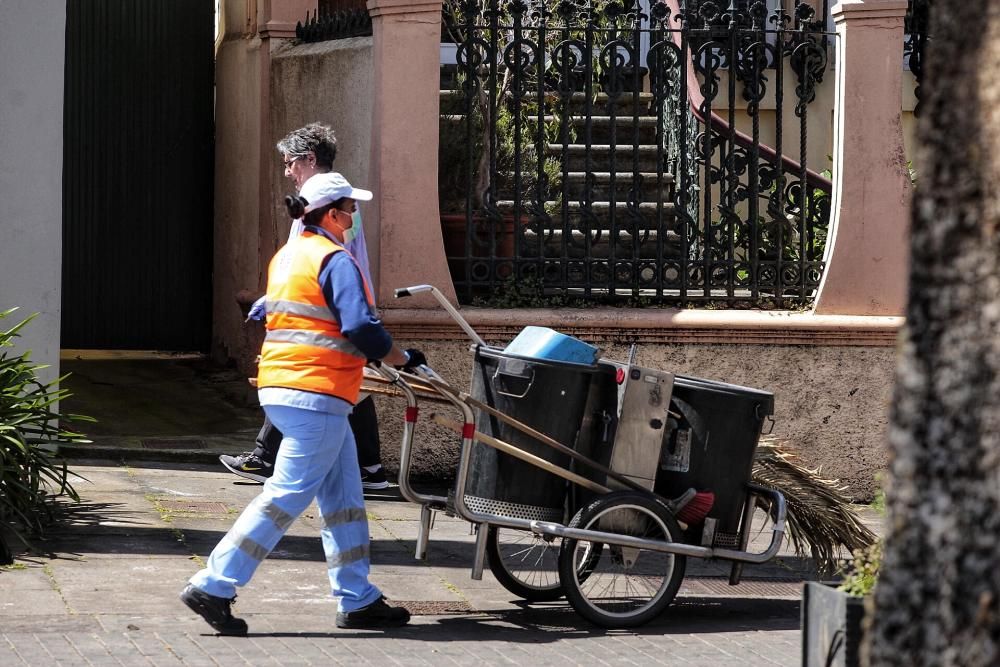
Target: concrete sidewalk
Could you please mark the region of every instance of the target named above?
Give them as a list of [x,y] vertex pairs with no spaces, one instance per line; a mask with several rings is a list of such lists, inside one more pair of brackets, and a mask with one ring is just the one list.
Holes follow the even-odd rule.
[[720,576],[729,570],[692,558],[678,599],[658,620],[636,631],[606,631],[587,624],[565,601],[530,605],[513,598],[487,571],[480,582],[469,578],[474,541],[467,522],[438,514],[426,563],[412,558],[420,509],[388,492],[367,498],[372,544],[372,578],[391,599],[407,606],[415,614],[409,627],[384,632],[336,630],[333,623],[337,603],[329,596],[315,504],[299,519],[239,597],[235,612],[250,623],[249,638],[221,638],[178,601],[177,594],[243,508],[259,491],[259,484],[245,483],[219,466],[75,461],[72,469],[88,480],[76,482],[82,503],[68,508],[69,525],[45,545],[52,557],[23,556],[13,568],[0,569],[0,665],[104,664],[283,665],[340,662],[388,664],[656,664],[712,666],[727,665],[799,665],[799,601],[802,579],[811,575],[787,550],[767,566],[747,566],[745,583],[733,588]]
[[[42,546],[50,555],[22,555],[13,568],[0,568],[0,665],[233,665],[361,663],[388,664],[663,664],[707,667],[800,664],[799,603],[803,581],[816,576],[809,565],[786,548],[769,564],[745,567],[743,584],[728,587],[729,564],[690,559],[678,598],[658,619],[637,631],[608,631],[591,626],[565,602],[526,604],[502,588],[487,569],[480,582],[470,578],[475,540],[468,523],[438,513],[426,562],[413,559],[420,510],[392,490],[366,496],[372,544],[372,578],[394,602],[407,606],[414,616],[409,627],[384,632],[336,630],[336,602],[330,597],[315,505],[305,512],[241,593],[234,612],[249,622],[249,638],[219,638],[178,600],[179,591],[261,487],[230,474],[217,461],[218,454],[249,450],[261,420],[260,409],[248,405],[246,379],[197,357],[89,353],[64,357],[63,370],[74,374],[65,384],[74,394],[61,409],[99,417],[99,423],[86,426],[94,444],[64,448],[73,470],[84,478],[75,484],[82,502],[69,507],[56,536]],[[751,550],[762,551],[770,533],[755,533]],[[878,531],[878,517],[867,511],[862,517]]]

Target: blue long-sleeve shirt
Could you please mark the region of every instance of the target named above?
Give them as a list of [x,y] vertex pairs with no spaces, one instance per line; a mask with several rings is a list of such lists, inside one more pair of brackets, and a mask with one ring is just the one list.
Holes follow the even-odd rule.
[[[367,301],[360,271],[352,256],[344,250],[328,256],[320,271],[318,279],[328,306],[336,319],[342,333],[370,359],[380,359],[388,354],[392,347],[392,339],[370,306]],[[318,230],[328,236],[323,230]]]

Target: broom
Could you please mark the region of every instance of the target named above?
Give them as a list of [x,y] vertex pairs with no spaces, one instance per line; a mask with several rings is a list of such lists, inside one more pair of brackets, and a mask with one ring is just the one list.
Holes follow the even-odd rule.
[[800,556],[811,556],[822,573],[831,573],[839,569],[841,563],[840,552],[841,548],[850,553],[873,544],[878,538],[859,518],[845,493],[847,487],[835,480],[823,477],[819,469],[810,469],[800,464],[790,445],[785,441],[772,437],[764,437],[756,450],[751,478],[757,484],[778,490],[785,497],[787,510],[787,533],[796,554]]
[[703,521],[714,506],[715,496],[711,491],[698,491],[691,488],[679,497],[671,501],[676,518],[689,526],[697,525]]

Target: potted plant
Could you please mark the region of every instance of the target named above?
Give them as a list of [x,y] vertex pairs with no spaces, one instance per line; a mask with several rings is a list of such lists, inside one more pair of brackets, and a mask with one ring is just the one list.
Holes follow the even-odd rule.
[[[791,444],[771,436],[763,436],[756,451],[752,476],[754,483],[780,490],[787,502],[787,536],[797,555],[811,558],[820,574],[838,580],[807,582],[802,603],[802,666],[807,667],[857,665],[864,601],[874,586],[881,557],[881,547],[877,534],[864,524],[845,492],[846,488],[836,480],[824,477],[819,470],[803,466]],[[880,513],[884,512],[884,496],[879,490],[871,507]],[[854,556],[846,566],[841,554],[845,550]]]
[[802,635],[803,667],[855,667],[859,665],[866,601],[874,588],[881,559],[881,543],[876,543],[867,549],[856,551],[848,573],[840,584],[823,582],[807,582],[804,589],[802,607]]

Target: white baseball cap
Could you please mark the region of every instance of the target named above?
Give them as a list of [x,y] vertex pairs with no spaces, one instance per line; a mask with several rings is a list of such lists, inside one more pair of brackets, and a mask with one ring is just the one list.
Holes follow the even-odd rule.
[[299,195],[306,200],[307,204],[304,210],[306,213],[346,197],[361,201],[370,201],[373,197],[373,193],[367,190],[352,187],[342,174],[335,172],[329,172],[312,175],[302,186]]

